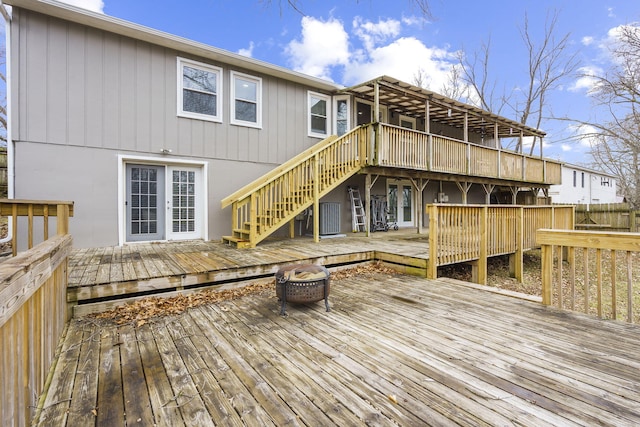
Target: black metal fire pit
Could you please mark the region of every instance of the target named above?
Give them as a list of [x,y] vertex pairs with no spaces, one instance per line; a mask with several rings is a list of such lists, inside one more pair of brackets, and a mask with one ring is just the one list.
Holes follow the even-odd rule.
[[328,299],[330,291],[330,274],[324,266],[309,264],[305,265],[293,265],[282,268],[276,273],[276,294],[281,304],[281,315],[286,315],[286,303],[307,303],[316,302],[324,299],[325,303],[326,311],[330,311]]

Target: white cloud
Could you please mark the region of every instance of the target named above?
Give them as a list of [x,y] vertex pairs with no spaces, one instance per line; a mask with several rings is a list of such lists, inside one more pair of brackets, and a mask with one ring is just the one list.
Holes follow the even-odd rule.
[[560,147],[563,152],[568,152],[573,150],[573,147],[571,145],[562,143],[564,144],[560,144]]
[[325,21],[311,17],[304,17],[301,22],[302,28],[300,38],[290,41],[285,50],[291,65],[296,70],[317,77],[333,80],[332,76],[342,73],[341,83],[347,85],[355,84],[383,75],[388,75],[412,83],[417,72],[421,71],[428,79],[431,90],[440,91],[446,82],[449,71],[456,62],[455,52],[450,51],[445,48],[429,47],[415,37],[401,37],[404,22],[392,19],[380,19],[376,23],[357,16],[352,22],[352,37],[351,41],[342,22],[334,18]]
[[104,6],[104,2],[101,0],[58,0],[64,3],[81,8],[100,13],[105,13],[103,12]]
[[594,127],[590,125],[586,124],[578,124],[574,125],[570,125],[568,128],[569,131],[573,133],[573,138],[577,140],[582,147],[590,148],[600,143],[600,139],[597,135],[599,134],[598,130]]
[[348,35],[344,29],[343,25],[339,20],[332,18],[326,21],[304,16],[301,21],[302,29],[302,35],[301,40],[293,40],[287,45],[285,52],[289,56],[294,70],[317,77],[331,80],[331,69],[338,65],[347,65],[349,57]]
[[238,50],[238,54],[244,56],[249,57],[251,58],[253,53],[254,45],[253,41],[252,43],[251,41],[248,48],[242,48]]
[[587,46],[591,45],[594,41],[594,37],[590,36],[586,36],[582,38],[581,41],[583,45]]
[[372,50],[375,46],[399,35],[401,27],[400,22],[394,19],[380,20],[376,23],[369,21],[365,21],[360,17],[356,17],[353,21],[353,28],[354,32],[362,41],[366,50]]
[[569,91],[577,92],[579,91],[586,90],[586,92],[592,92],[596,87],[598,83],[598,80],[596,76],[602,75],[604,71],[600,68],[595,66],[586,66],[578,68],[578,74],[579,76],[569,88]]
[[345,84],[352,84],[382,75],[388,75],[410,83],[418,70],[422,70],[425,75],[429,77],[429,82],[431,89],[438,90],[445,84],[448,73],[452,65],[454,57],[452,53],[442,49],[428,47],[414,37],[402,37],[389,44],[374,48],[369,51],[363,52],[351,62],[345,72]]

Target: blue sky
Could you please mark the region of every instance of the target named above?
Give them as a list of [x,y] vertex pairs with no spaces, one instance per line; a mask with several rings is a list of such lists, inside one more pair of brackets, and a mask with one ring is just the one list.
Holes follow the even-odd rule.
[[[526,12],[533,39],[540,40],[543,34],[546,16],[558,11],[558,37],[570,33],[570,49],[576,52],[582,70],[606,70],[611,60],[607,50],[616,27],[640,21],[640,2],[633,0],[493,0],[430,1],[433,19],[426,19],[411,0],[298,0],[303,15],[286,6],[286,1],[272,0],[269,7],[264,0],[192,0],[179,2],[163,0],[66,0],[66,2],[275,64],[340,83],[348,86],[384,74],[412,83],[420,69],[429,77],[429,89],[440,92],[449,69],[456,60],[456,52],[461,50],[470,55],[491,38],[490,74],[500,90],[516,90],[527,83],[527,59],[521,35]],[[550,111],[557,117],[568,116],[583,120],[590,120],[596,113],[588,94],[590,80],[576,77],[568,80],[550,96]],[[567,140],[576,130],[568,122],[546,119],[541,127],[547,132],[544,151],[546,156],[573,163],[589,163],[588,144]],[[504,116],[517,120],[512,112],[503,110]]]

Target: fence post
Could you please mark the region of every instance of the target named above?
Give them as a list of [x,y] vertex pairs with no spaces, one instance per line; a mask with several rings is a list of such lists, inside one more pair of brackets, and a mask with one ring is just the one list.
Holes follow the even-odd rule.
[[429,256],[427,274],[427,278],[432,279],[437,279],[437,258],[438,250],[437,246],[438,238],[438,226],[437,222],[438,210],[437,205],[433,204],[434,205],[427,205],[427,209],[429,214]]
[[68,234],[69,230],[68,223],[69,225],[69,206],[67,205],[60,204],[56,206],[57,212],[56,211],[57,218],[57,235],[61,235]]

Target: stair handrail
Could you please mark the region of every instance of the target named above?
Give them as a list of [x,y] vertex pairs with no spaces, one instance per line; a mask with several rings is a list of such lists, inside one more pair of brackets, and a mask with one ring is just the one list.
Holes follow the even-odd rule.
[[341,140],[349,138],[356,131],[369,125],[368,124],[356,127],[339,137],[336,135],[332,135],[323,140],[295,156],[266,174],[260,177],[228,196],[222,199],[220,207],[224,208],[238,201],[243,200],[248,197],[254,192],[267,185],[274,180],[280,177],[296,167],[300,163],[315,156],[333,144],[337,143]]

